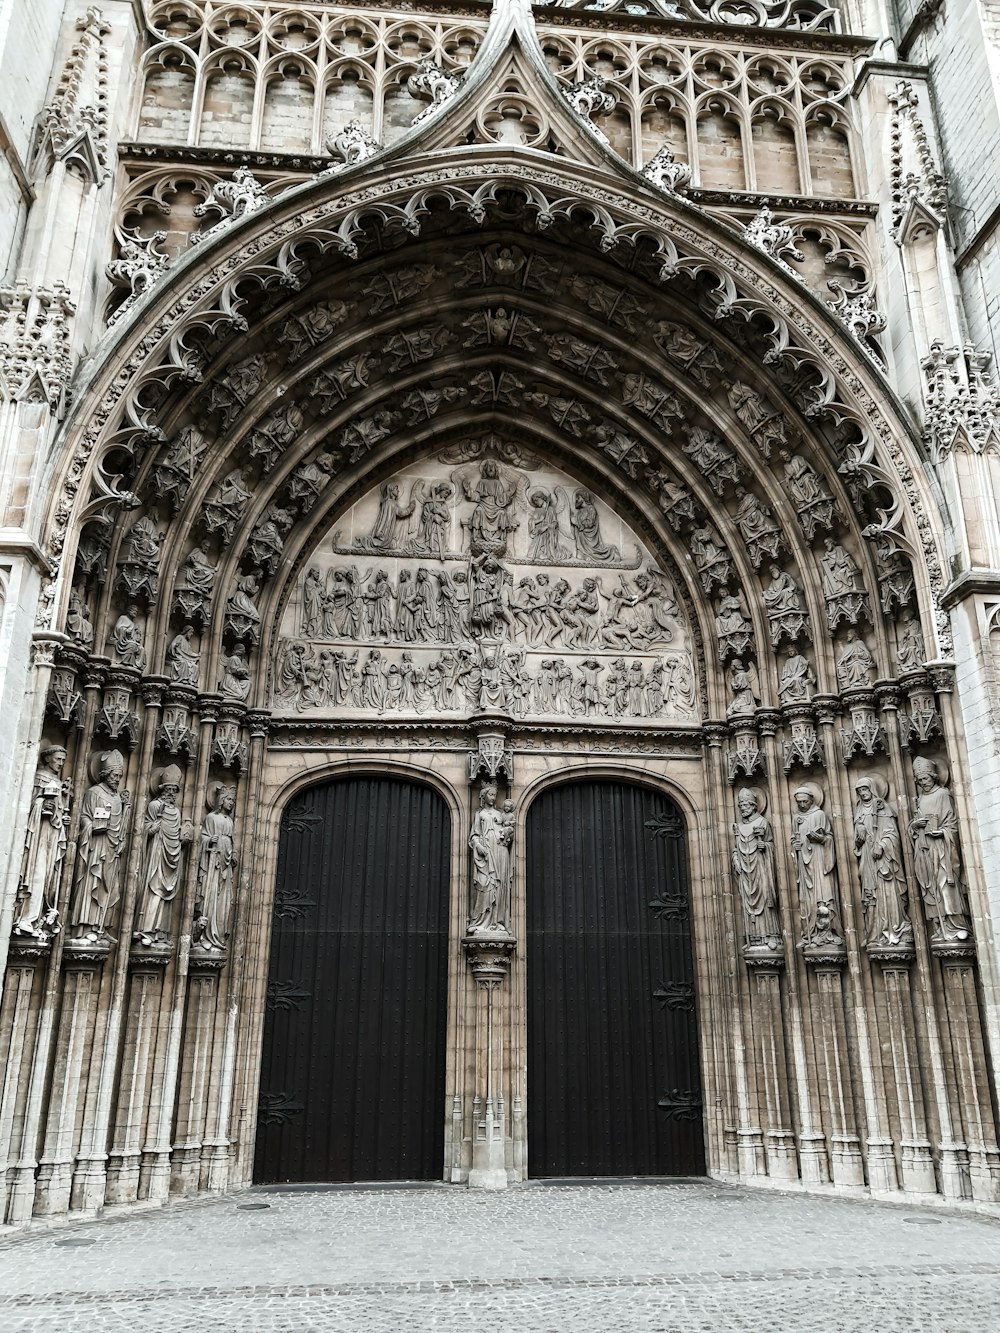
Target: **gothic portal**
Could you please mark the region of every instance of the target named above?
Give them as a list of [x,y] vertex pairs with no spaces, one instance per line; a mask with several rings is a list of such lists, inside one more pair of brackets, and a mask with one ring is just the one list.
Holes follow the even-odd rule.
[[[428,1178],[497,1190],[535,1175],[674,1173],[1000,1206],[994,1069],[998,1046],[996,665],[1000,532],[995,494],[1000,408],[985,357],[959,331],[990,325],[969,273],[994,253],[950,214],[923,67],[895,60],[881,7],[768,1],[533,5],[521,0],[351,4],[205,0],[69,2],[63,28],[29,3],[57,55],[50,84],[25,54],[40,112],[35,129],[12,119],[23,179],[4,176],[15,271],[0,295],[0,571],[3,575],[0,800],[13,814],[3,873],[0,1125],[4,1217],[10,1224],[270,1180]],[[907,43],[937,40],[913,17]]]

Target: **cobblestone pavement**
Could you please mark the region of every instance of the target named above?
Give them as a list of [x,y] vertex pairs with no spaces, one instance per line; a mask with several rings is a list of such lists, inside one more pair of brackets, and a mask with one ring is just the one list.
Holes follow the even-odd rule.
[[293,1192],[254,1191],[0,1238],[0,1330],[4,1333],[127,1330],[131,1333],[248,1330],[258,1333],[406,1333],[427,1329],[538,1333],[691,1333],[702,1330],[746,1330],[995,1333],[1000,1329],[1000,1222],[916,1207],[742,1189],[699,1181],[659,1183],[531,1184],[488,1195],[445,1186]]

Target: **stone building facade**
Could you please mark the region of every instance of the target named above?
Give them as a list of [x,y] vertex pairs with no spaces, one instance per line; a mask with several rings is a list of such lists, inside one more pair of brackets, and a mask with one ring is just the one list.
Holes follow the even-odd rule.
[[[433,1174],[494,1189],[553,1167],[533,1126],[557,1118],[544,1067],[573,1059],[537,1015],[592,1007],[612,1055],[624,1039],[614,994],[567,964],[561,999],[543,976],[563,897],[585,892],[614,848],[652,870],[648,918],[621,931],[585,914],[582,949],[676,928],[678,978],[649,974],[658,1011],[674,1017],[655,1114],[695,1146],[657,1168],[993,1208],[1000,1202],[996,1094],[1000,993],[1000,400],[993,376],[999,282],[997,16],[989,0],[843,0],[641,0],[535,5],[516,0],[344,5],[276,0],[0,0],[2,286],[0,298],[0,951],[0,1154],[7,1224],[317,1172],[282,1155],[281,1133],[312,1113],[306,1094],[266,1085],[283,1047],[314,1073],[329,1045],[297,1046],[275,1024],[340,984],[350,932],[309,918],[323,905],[426,881],[432,859],[395,846],[440,831],[440,1078],[358,1102],[350,1128],[427,1118]],[[596,1172],[589,1104],[609,1095],[568,1065],[562,1134],[576,1173]],[[351,868],[333,843],[366,824],[390,850]],[[279,971],[288,921],[291,954],[338,936],[339,963],[317,946],[306,983]],[[572,785],[604,792],[572,818],[557,794]],[[405,964],[434,932],[410,924],[397,942]],[[352,1073],[329,1058],[333,1103]],[[581,851],[599,810],[605,850]],[[648,1057],[630,1045],[624,1079]]]

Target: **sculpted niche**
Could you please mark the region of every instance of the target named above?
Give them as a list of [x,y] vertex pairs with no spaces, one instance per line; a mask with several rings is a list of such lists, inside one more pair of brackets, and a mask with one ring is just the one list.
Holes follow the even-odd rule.
[[670,580],[631,530],[590,491],[548,466],[505,449],[503,457],[475,450],[455,463],[448,453],[415,465],[376,488],[351,508],[306,562],[284,613],[272,687],[275,710],[358,715],[503,713],[517,718],[560,717],[636,724],[695,720],[696,684],[690,633]]

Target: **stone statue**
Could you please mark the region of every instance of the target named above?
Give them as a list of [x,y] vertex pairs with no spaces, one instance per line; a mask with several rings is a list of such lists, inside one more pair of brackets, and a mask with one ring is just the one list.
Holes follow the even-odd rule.
[[140,892],[140,912],[133,937],[146,945],[164,943],[168,937],[171,905],[178,892],[181,874],[183,847],[193,839],[193,828],[190,822],[183,820],[176,801],[182,784],[181,770],[174,764],[158,772],[154,772],[151,787],[154,797],[148,804],[145,817],[146,857]]
[[962,883],[957,816],[951,794],[943,783],[947,780],[945,768],[922,756],[913,760],[912,768],[917,790],[916,813],[909,826],[914,849],[914,873],[920,887],[933,940],[953,942],[968,940],[972,935]]
[[121,866],[130,817],[130,798],[127,791],[119,792],[126,762],[118,750],[95,753],[90,762],[90,774],[93,784],[85,793],[81,802],[74,881],[70,907],[70,923],[75,935],[95,941],[108,939],[108,924],[119,897]]
[[823,808],[824,793],[816,783],[806,782],[799,785],[792,793],[797,809],[792,818],[791,848],[795,867],[803,932],[802,943],[806,946],[841,945],[842,941],[838,928],[838,908],[836,874],[836,855],[832,822]]
[[178,586],[192,591],[207,599],[213,592],[218,567],[208,558],[206,543],[200,542],[188,555],[182,568],[182,580]]
[[865,642],[859,638],[853,629],[848,629],[846,637],[846,642],[837,657],[836,664],[837,678],[841,689],[867,688],[871,686],[875,665],[875,661]]
[[165,662],[168,676],[173,682],[186,685],[197,686],[199,670],[199,653],[192,650],[191,640],[194,630],[188,623],[171,641],[167,649]]
[[241,703],[246,702],[250,691],[250,674],[245,645],[237,641],[230,656],[222,655],[222,673],[219,686],[220,692],[224,698]]
[[141,632],[136,620],[139,613],[136,605],[130,605],[127,612],[119,616],[111,632],[110,639],[114,663],[142,671],[145,667],[146,656]]
[[208,812],[201,830],[197,880],[198,894],[195,913],[195,941],[199,948],[211,951],[224,951],[229,932],[228,925],[232,902],[238,858],[234,846],[234,813],[237,788],[217,782],[210,784],[207,795]]
[[786,660],[782,667],[779,684],[779,699],[784,704],[807,703],[811,698],[817,683],[815,673],[809,661],[792,645],[788,646]]
[[727,682],[732,695],[731,701],[727,708],[727,717],[752,714],[760,702],[760,690],[758,670],[751,660],[745,666],[741,659],[735,659],[730,665],[727,675]]
[[887,799],[888,785],[882,775],[875,774],[861,778],[855,785],[857,800],[854,813],[854,845],[857,858],[865,923],[865,942],[868,947],[895,947],[912,948],[913,931],[908,914],[908,895],[902,862],[900,830],[895,809]]
[[472,903],[468,928],[468,934],[487,933],[510,934],[513,820],[512,802],[505,802],[504,814],[495,809],[497,787],[489,783],[482,786],[480,794],[480,808],[475,817],[470,835],[469,844],[472,854]]
[[528,524],[530,537],[529,557],[534,560],[558,563],[570,557],[570,552],[561,542],[562,530],[561,517],[568,507],[568,501],[562,488],[557,486],[551,491],[541,486],[529,492],[528,498],[532,511]]
[[797,506],[809,506],[828,499],[828,493],[816,470],[800,455],[784,450],[779,453],[783,462],[785,479],[792,498]]
[[759,788],[743,787],[737,795],[738,822],[732,825],[733,839],[731,858],[737,888],[743,905],[745,944],[748,948],[763,948],[777,952],[781,946],[781,926],[778,912],[772,825],[764,813],[767,804],[765,794]]
[[77,645],[86,651],[90,651],[93,645],[94,637],[94,631],[85,602],[77,589],[73,588],[70,593],[69,602],[66,619],[66,632]]
[[33,787],[27,831],[19,878],[13,930],[15,934],[46,939],[58,929],[57,906],[60,875],[67,847],[66,827],[69,820],[69,782],[61,777],[67,751],[60,745],[48,745],[41,749]]
[[840,544],[835,543],[830,536],[824,540],[825,554],[821,557],[822,581],[823,590],[825,598],[837,598],[851,595],[864,590],[860,569],[848,551]]
[[900,675],[922,670],[925,662],[925,653],[920,621],[912,609],[907,609],[903,614],[903,621],[898,631],[896,651],[897,668]]

